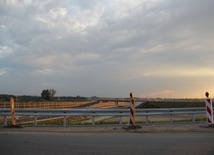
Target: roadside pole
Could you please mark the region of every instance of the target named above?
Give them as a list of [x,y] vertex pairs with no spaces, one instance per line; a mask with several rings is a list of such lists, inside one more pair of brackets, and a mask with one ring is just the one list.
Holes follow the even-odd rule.
[[130,118],[129,125],[128,126],[124,126],[123,129],[129,130],[130,129],[134,129],[141,128],[141,126],[135,124],[136,116],[135,114],[136,110],[136,105],[135,100],[131,92],[130,93]]
[[135,111],[135,104],[136,106],[135,100],[132,95],[132,93],[130,93],[130,125],[133,126],[135,125],[136,116],[135,113],[136,109]]
[[14,102],[14,100],[11,96],[10,100],[11,108],[11,122],[14,127],[16,124],[16,120],[14,115],[15,111]]
[[207,122],[209,125],[213,125],[214,123],[213,109],[212,104],[212,100],[213,99],[209,98],[209,94],[207,91],[205,94],[207,98],[206,99],[205,101],[206,105],[206,116]]

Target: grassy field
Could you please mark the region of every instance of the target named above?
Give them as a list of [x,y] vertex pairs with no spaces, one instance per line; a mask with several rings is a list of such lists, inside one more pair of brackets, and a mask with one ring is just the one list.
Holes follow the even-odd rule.
[[205,102],[201,101],[148,101],[144,103],[143,103],[136,108],[181,108],[196,107],[205,107]]

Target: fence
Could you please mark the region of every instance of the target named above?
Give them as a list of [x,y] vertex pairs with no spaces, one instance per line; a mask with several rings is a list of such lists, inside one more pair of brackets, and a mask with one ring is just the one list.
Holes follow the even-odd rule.
[[[79,107],[84,106],[88,104],[91,104],[91,101],[76,101],[66,102],[63,101],[59,102],[17,102],[14,104],[15,108],[16,109],[23,108],[23,109],[27,108],[44,109],[57,109],[68,108]],[[3,102],[5,103],[0,103],[0,108],[10,108],[10,106],[11,106],[9,102]]]
[[[129,106],[129,103],[123,102],[109,102],[95,101],[93,102],[89,100],[87,101],[74,101],[66,102],[62,101],[58,102],[16,102],[14,105],[16,110],[17,109],[21,108],[26,109],[30,108],[39,109],[56,109],[71,108],[86,107],[95,108],[99,107],[100,108],[110,108],[121,107],[125,107]],[[5,103],[0,103],[0,108],[10,108],[10,106],[11,106],[9,102],[3,102]]]
[[[92,118],[91,123],[92,121],[92,125],[95,125],[95,117],[99,117],[110,116],[118,117],[118,120],[119,124],[122,124],[122,117],[125,116],[130,116],[129,109],[16,109],[15,114],[16,117],[21,116],[30,116],[34,117],[33,122],[34,120],[34,127],[35,125],[36,127],[38,119],[37,121],[38,116],[60,117],[63,117],[63,126],[66,127],[66,117],[69,116],[91,116]],[[148,123],[148,118],[149,116],[160,115],[169,115],[170,117],[170,123],[173,123],[173,116],[176,115],[183,115],[185,114],[192,115],[192,122],[195,122],[195,115],[198,114],[206,114],[205,108],[159,108],[157,109],[136,109],[136,116],[145,116],[146,118],[146,123]],[[0,116],[3,116],[3,125],[7,125],[7,117],[11,116],[9,108],[1,108],[0,111]]]

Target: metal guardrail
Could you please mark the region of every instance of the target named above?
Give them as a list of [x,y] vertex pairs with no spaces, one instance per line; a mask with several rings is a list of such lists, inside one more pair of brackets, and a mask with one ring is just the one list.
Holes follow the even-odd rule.
[[[38,125],[37,124],[37,117],[40,116],[48,116],[52,117],[61,116],[64,118],[63,121],[63,126],[66,127],[66,117],[69,116],[92,116],[92,125],[95,125],[95,117],[100,116],[112,116],[119,117],[119,124],[122,124],[122,118],[123,116],[127,116],[131,115],[129,109],[16,109],[15,114],[15,116],[34,116],[34,126]],[[156,109],[136,109],[136,116],[146,116],[146,123],[148,123],[148,117],[154,115],[170,115],[170,123],[174,122],[173,121],[173,115],[178,115],[187,114],[192,115],[192,122],[195,122],[195,115],[198,114],[206,114],[206,109],[204,108],[158,108]],[[4,125],[7,125],[7,116],[11,116],[9,107],[6,109],[0,108],[0,116],[4,116]]]

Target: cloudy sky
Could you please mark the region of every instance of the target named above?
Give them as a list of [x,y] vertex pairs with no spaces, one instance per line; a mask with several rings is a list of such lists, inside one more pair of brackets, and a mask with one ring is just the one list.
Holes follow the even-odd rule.
[[204,92],[209,91],[211,96],[214,96],[214,0],[208,0],[93,0],[0,0],[0,94],[29,95],[40,95],[43,89],[55,89],[57,92],[56,96],[76,96],[121,97],[129,97],[129,92],[133,92],[134,96],[141,97],[186,98],[198,98],[205,97]]

